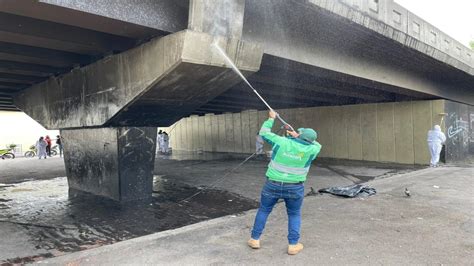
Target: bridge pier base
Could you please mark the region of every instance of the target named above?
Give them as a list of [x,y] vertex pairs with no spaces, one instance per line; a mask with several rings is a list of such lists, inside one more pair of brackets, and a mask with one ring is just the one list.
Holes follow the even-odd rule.
[[156,145],[156,127],[118,127],[110,128],[64,129],[60,131],[63,139],[65,164],[69,188],[87,192],[119,201],[127,201],[150,198],[152,194],[153,174]]

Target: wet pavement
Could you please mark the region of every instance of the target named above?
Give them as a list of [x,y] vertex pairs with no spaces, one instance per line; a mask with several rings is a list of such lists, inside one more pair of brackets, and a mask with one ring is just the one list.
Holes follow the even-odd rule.
[[66,176],[65,168],[63,159],[57,156],[45,159],[18,157],[14,159],[4,160],[0,160],[0,183],[7,184],[18,183],[35,180],[45,180],[63,176]]
[[[29,242],[39,252],[23,257],[0,257],[0,263],[23,263],[95,247],[195,223],[201,221],[232,214],[240,213],[258,206],[256,202],[228,192],[211,189],[196,188],[181,184],[156,176],[154,182],[154,192],[152,201],[121,204],[114,201],[75,191],[68,191],[67,180],[63,177],[50,180],[30,181],[12,185],[0,185],[0,227],[6,225],[15,225],[28,236]],[[10,240],[2,239],[1,245],[8,245]],[[194,195],[191,201],[181,201]]]
[[[172,155],[159,155],[155,164],[154,192],[152,200],[122,204],[107,199],[76,191],[69,191],[66,177],[56,177],[65,170],[61,158],[51,158],[47,160],[27,159],[18,159],[0,162],[0,236],[0,263],[24,263],[92,248],[175,228],[227,215],[235,215],[257,207],[261,187],[265,180],[264,174],[269,160],[265,156],[254,157],[243,166],[236,168],[248,155],[176,152]],[[348,185],[416,169],[412,167],[395,167],[384,165],[367,166],[362,163],[320,160],[310,171],[305,189],[308,193],[312,187],[316,190],[324,187]]]
[[[256,210],[251,210],[237,217],[227,216],[175,229],[67,255],[45,260],[38,264],[58,265],[231,265],[473,265],[474,257],[474,199],[473,164],[469,167],[449,167],[432,168],[371,181],[366,184],[377,189],[377,195],[366,198],[344,198],[327,195],[310,196],[305,198],[302,211],[301,241],[305,248],[301,253],[295,256],[287,256],[287,215],[284,203],[277,204],[269,218],[261,242],[261,250],[252,250],[246,245],[255,216]],[[412,193],[410,198],[404,194],[405,188],[409,188]]]
[[[180,152],[169,155],[159,155],[155,167],[155,172],[163,175],[172,180],[177,180],[192,186],[207,186],[211,184],[216,188],[235,193],[254,200],[259,200],[260,190],[265,180],[265,172],[267,168],[268,160],[265,156],[252,157],[243,167],[234,168],[250,155],[243,154],[209,153]],[[312,187],[314,190],[334,186],[343,186],[363,183],[371,180],[389,177],[394,175],[407,173],[424,168],[423,166],[389,164],[342,160],[326,159],[317,158],[311,168],[305,186],[305,193],[309,193]],[[230,170],[232,173],[223,178]]]

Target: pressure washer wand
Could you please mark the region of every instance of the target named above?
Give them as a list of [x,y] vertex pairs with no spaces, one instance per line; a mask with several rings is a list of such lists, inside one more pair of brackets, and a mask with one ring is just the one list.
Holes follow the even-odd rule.
[[277,113],[274,110],[265,100],[258,92],[248,81],[248,80],[244,78],[244,80],[247,84],[260,99],[268,108],[270,110],[275,112],[276,114],[276,116],[285,127],[286,128],[292,131],[294,131],[293,127],[288,123]]
[[277,112],[277,117],[282,123],[285,128],[286,129],[290,131],[295,131],[293,127],[288,123],[282,119],[278,113]]
[[[224,59],[231,67],[244,81],[252,90],[258,97],[267,107],[269,110],[274,111],[274,110],[258,92],[250,83],[246,78],[240,71],[232,61],[217,43],[218,42],[213,42],[212,44],[219,52],[223,57]],[[281,117],[277,112],[277,116],[278,120],[284,125],[284,127],[292,131],[294,131],[293,127],[282,118]]]
[[[265,100],[258,92],[257,90],[253,88],[253,86],[246,80],[248,79],[244,79],[244,80],[247,84],[260,99],[268,108],[269,110],[274,111],[274,110]],[[274,112],[277,114],[276,116],[285,127],[286,128],[292,131],[294,131],[293,127],[282,118],[281,117],[278,113]]]

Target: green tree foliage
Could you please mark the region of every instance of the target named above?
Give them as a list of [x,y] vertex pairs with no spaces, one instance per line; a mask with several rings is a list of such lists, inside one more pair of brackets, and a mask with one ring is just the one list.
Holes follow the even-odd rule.
[[469,45],[472,50],[474,50],[474,40],[473,40],[469,42]]

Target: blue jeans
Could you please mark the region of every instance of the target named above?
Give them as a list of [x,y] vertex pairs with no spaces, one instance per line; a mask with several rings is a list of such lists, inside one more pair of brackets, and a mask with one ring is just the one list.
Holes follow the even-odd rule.
[[256,216],[255,221],[251,235],[252,239],[258,240],[263,232],[267,219],[273,208],[279,199],[284,199],[286,206],[288,217],[288,240],[291,245],[297,244],[300,237],[301,217],[301,211],[304,195],[304,184],[283,184],[277,184],[267,181],[264,186],[261,193],[260,206]]

